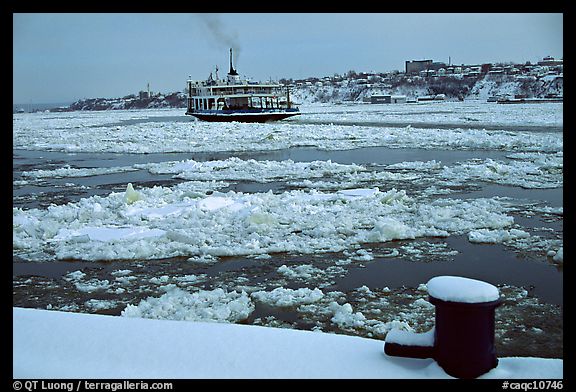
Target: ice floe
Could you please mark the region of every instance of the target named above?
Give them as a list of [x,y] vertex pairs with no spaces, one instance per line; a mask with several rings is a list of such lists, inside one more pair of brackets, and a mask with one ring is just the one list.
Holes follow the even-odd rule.
[[[523,125],[547,126],[551,125],[562,126],[562,105],[543,105],[539,108],[528,108],[524,112],[499,107],[508,105],[491,105],[469,103],[465,109],[475,111],[482,117],[482,123],[497,126],[517,125],[518,131],[501,130],[469,129],[470,122],[459,120],[462,116],[449,114],[458,112],[463,107],[449,103],[438,120],[434,120],[434,112],[427,107],[412,106],[423,116],[422,121],[411,115],[412,127],[399,126],[381,127],[330,124],[330,118],[335,122],[343,116],[338,110],[321,114],[324,124],[307,124],[295,121],[288,121],[271,124],[218,123],[218,137],[214,137],[214,124],[197,121],[177,122],[171,120],[115,124],[126,119],[146,119],[160,116],[146,111],[125,111],[77,113],[27,114],[23,116],[14,116],[13,127],[13,148],[75,152],[112,152],[135,153],[211,151],[257,151],[282,149],[299,146],[315,146],[321,149],[336,150],[372,146],[384,146],[395,148],[493,149],[511,151],[560,151],[562,147],[562,132],[538,132],[527,134],[521,130]],[[358,105],[351,123],[366,121],[370,107],[366,105]],[[377,113],[373,121],[390,123],[390,113]],[[418,128],[418,122],[432,123],[436,121],[440,128]],[[164,116],[184,116],[181,110],[164,111]],[[444,121],[448,121],[456,128],[442,129]],[[406,117],[400,115],[398,123],[407,123]],[[315,116],[308,112],[305,116],[313,121]],[[506,111],[504,116],[494,112]],[[408,111],[413,107],[405,106]]]
[[87,242],[92,241],[107,242],[119,240],[131,240],[162,236],[166,233],[164,230],[156,229],[149,229],[145,227],[92,227],[88,226],[75,230],[71,230],[64,228],[60,229],[57,235],[52,238],[56,241],[81,242]]
[[480,243],[499,243],[521,238],[528,238],[530,234],[522,230],[517,229],[501,230],[496,230],[480,229],[469,232],[468,236],[469,242]]
[[[462,186],[479,181],[504,185],[516,186],[528,189],[558,188],[563,186],[563,152],[550,153],[511,153],[507,160],[485,159],[473,159],[449,165],[433,160],[425,162],[417,161],[406,161],[383,166],[348,164],[341,164],[330,161],[297,162],[290,160],[277,161],[249,159],[245,160],[235,157],[222,160],[198,161],[192,160],[159,162],[112,168],[106,168],[104,173],[121,173],[136,170],[146,170],[153,174],[171,174],[176,178],[184,179],[189,181],[186,186],[191,187],[195,186],[199,191],[220,189],[232,182],[248,181],[261,183],[284,182],[289,186],[307,188],[334,190],[345,188],[341,193],[353,195],[353,188],[362,188],[369,184],[403,184],[407,183],[429,187],[428,194],[443,194],[451,191],[447,189],[438,189],[437,186],[453,187]],[[59,168],[51,170],[26,171],[22,174],[27,178],[41,179],[98,175],[97,169],[74,169]],[[138,200],[139,194],[129,183],[126,189],[126,202],[131,204]]]
[[118,304],[118,302],[114,300],[107,300],[91,299],[87,301],[86,300],[85,305],[89,308],[95,311],[108,309],[116,307]]
[[254,299],[272,306],[289,307],[312,303],[321,299],[324,295],[322,291],[317,288],[312,289],[306,288],[294,289],[279,287],[269,292],[263,291],[254,292],[251,295]]
[[232,157],[225,160],[214,160],[203,162],[192,160],[173,162],[138,164],[134,168],[146,169],[155,174],[173,174],[177,177],[189,180],[229,180],[274,181],[298,178],[319,178],[327,175],[348,174],[366,170],[363,166],[351,164],[340,164],[329,161],[295,162],[291,160],[275,161],[259,161],[252,159],[244,160],[236,157]]
[[548,256],[551,257],[552,257],[553,261],[559,263],[563,263],[563,247],[561,246],[557,251],[551,250],[548,252]]
[[491,159],[467,161],[453,166],[445,166],[439,176],[448,179],[452,182],[464,183],[476,180],[506,185],[518,186],[529,189],[538,188],[557,188],[563,186],[563,156],[559,154],[550,154],[552,155],[538,156],[538,159],[506,162]]
[[128,305],[122,312],[122,316],[131,317],[193,321],[228,322],[235,322],[246,319],[254,309],[254,305],[248,295],[244,292],[238,293],[234,291],[228,292],[220,288],[209,291],[203,291],[192,293],[175,287],[169,289],[165,294],[158,298],[150,297],[142,301],[137,305]]
[[139,170],[138,168],[133,166],[116,167],[86,168],[72,168],[68,165],[66,165],[58,169],[48,170],[44,169],[32,171],[24,171],[20,174],[24,177],[40,179],[38,178],[54,178],[77,177],[85,177],[102,175],[106,174],[127,172]]
[[514,224],[514,218],[506,213],[507,209],[502,202],[494,199],[442,199],[421,203],[401,190],[356,189],[342,192],[326,192],[296,190],[279,194],[268,193],[250,194],[230,192],[198,197],[177,188],[154,187],[140,190],[141,199],[129,205],[124,203],[124,193],[113,193],[106,197],[95,196],[73,203],[41,209],[24,210],[13,207],[13,243],[15,253],[29,259],[70,259],[99,260],[164,258],[178,256],[194,257],[208,254],[213,256],[256,255],[282,252],[315,253],[344,250],[357,244],[432,236],[444,237],[480,229],[504,229]]
[[293,267],[289,267],[284,264],[276,270],[283,275],[290,278],[296,278],[309,279],[313,277],[323,273],[321,269],[317,268],[310,264],[305,265],[301,265]]
[[411,123],[415,128],[419,124],[472,124],[497,126],[532,125],[551,125],[562,126],[562,119],[563,109],[562,105],[524,105],[521,111],[511,105],[499,105],[481,100],[467,100],[463,102],[432,102],[404,105],[380,105],[351,103],[339,105],[318,103],[302,105],[301,110],[303,114],[302,118],[327,121],[334,120],[339,120],[351,123],[376,122],[396,123],[400,124]]

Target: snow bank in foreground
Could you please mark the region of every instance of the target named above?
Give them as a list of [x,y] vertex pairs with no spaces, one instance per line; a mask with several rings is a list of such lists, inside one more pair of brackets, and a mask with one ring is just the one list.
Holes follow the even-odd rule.
[[[451,378],[433,360],[390,357],[383,353],[384,341],[316,332],[232,324],[155,320],[17,308],[13,308],[13,379],[56,378],[141,378],[146,379],[167,378],[182,379],[205,378],[370,378],[375,379],[398,378],[403,379],[438,378]],[[563,359],[525,358],[500,358],[498,366],[479,378],[514,379],[555,379],[563,377]]]
[[513,217],[506,215],[507,208],[496,199],[444,199],[422,202],[410,197],[402,190],[354,189],[331,193],[298,190],[279,194],[267,193],[249,194],[230,192],[207,196],[192,192],[183,187],[139,189],[139,200],[127,204],[124,193],[113,193],[106,197],[95,196],[64,205],[52,205],[45,210],[13,208],[13,253],[30,260],[65,259],[100,260],[165,258],[179,256],[211,256],[256,255],[284,252],[312,253],[337,252],[362,243],[381,242],[430,236],[447,236],[482,229],[503,229],[513,224]]

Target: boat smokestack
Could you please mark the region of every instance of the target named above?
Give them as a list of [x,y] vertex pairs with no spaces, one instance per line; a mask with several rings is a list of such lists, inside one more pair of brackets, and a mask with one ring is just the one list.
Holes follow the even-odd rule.
[[230,48],[230,66],[229,75],[238,75],[237,71],[233,68],[232,59],[232,48]]

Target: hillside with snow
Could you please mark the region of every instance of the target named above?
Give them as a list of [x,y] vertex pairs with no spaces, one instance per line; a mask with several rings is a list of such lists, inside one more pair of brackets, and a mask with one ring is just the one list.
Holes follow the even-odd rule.
[[[550,94],[563,96],[563,74],[553,74],[541,76],[524,75],[488,74],[478,78],[459,75],[451,75],[443,77],[424,78],[404,75],[398,77],[390,83],[368,83],[363,79],[350,79],[332,83],[320,82],[295,85],[291,90],[291,100],[297,104],[357,102],[367,101],[373,95],[400,95],[412,100],[422,96],[444,94],[447,100],[485,100],[493,96],[506,96],[511,97],[518,95],[529,97],[543,97]],[[51,111],[82,111],[173,108],[185,108],[187,96],[186,92],[173,92],[164,94],[160,93],[143,98],[132,95],[121,98],[96,98],[79,100],[66,107],[51,109]]]
[[296,87],[291,94],[295,102],[304,104],[317,103],[337,103],[345,101],[361,102],[373,95],[403,95],[410,99],[415,99],[422,96],[444,94],[448,100],[469,99],[487,100],[490,96],[510,96],[521,95],[529,97],[543,97],[549,94],[563,95],[563,77],[559,75],[547,75],[540,78],[533,76],[487,75],[478,79],[455,75],[450,77],[424,79],[416,77],[412,78],[406,77],[393,84],[359,84],[352,81],[339,86],[329,85],[308,85]]

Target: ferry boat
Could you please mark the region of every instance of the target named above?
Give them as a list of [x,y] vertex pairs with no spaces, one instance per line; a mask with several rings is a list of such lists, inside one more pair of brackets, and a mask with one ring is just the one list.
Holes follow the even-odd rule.
[[212,72],[207,80],[201,81],[188,80],[188,94],[186,115],[190,115],[205,121],[267,122],[280,120],[300,114],[299,109],[291,102],[288,88],[276,83],[262,83],[242,80],[232,64],[232,49],[230,49],[230,68],[226,79],[219,80],[216,67],[216,77],[212,78]]

